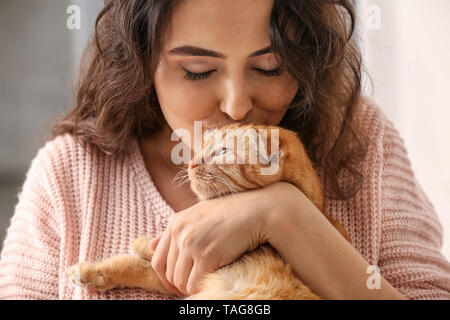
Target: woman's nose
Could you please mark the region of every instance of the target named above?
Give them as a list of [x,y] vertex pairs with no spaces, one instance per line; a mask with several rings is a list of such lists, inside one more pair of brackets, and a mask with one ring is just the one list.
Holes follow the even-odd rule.
[[227,84],[224,96],[221,103],[221,111],[228,115],[232,120],[236,121],[240,121],[246,118],[247,115],[253,107],[253,102],[245,83],[243,80],[232,81],[230,80]]

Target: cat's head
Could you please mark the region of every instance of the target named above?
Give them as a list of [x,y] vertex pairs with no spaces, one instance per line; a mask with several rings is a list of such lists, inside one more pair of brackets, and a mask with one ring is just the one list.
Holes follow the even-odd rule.
[[296,133],[276,126],[268,126],[253,124],[235,124],[222,127],[204,134],[202,151],[195,155],[189,165],[188,173],[192,189],[201,200],[216,198],[231,193],[236,193],[265,186],[283,179],[284,166],[288,157],[287,145],[286,141],[287,137],[296,139]]

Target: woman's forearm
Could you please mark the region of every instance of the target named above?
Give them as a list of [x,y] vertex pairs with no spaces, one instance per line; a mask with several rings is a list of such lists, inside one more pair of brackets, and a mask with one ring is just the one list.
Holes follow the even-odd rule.
[[[294,271],[306,285],[310,287],[316,294],[326,299],[405,299],[405,297],[393,287],[380,275],[380,284],[379,288],[370,289],[367,284],[367,280],[372,274],[367,273],[369,264],[345,239],[331,224],[315,206],[297,189],[293,186],[292,193],[285,192],[280,200],[291,205],[285,206],[280,206],[280,210],[275,213],[271,213],[269,219],[271,227],[269,232],[269,243],[277,250],[284,260],[290,263]],[[293,197],[297,197],[296,201],[292,201]]]

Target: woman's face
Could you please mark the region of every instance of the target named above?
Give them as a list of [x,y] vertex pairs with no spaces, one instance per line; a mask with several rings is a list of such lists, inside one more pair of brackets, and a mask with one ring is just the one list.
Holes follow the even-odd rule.
[[180,2],[174,10],[171,25],[171,32],[166,35],[164,52],[155,74],[155,88],[165,119],[172,130],[183,128],[188,130],[193,138],[194,121],[202,121],[203,130],[237,122],[248,121],[270,125],[278,125],[284,115],[298,88],[297,81],[285,71],[279,74],[275,54],[263,50],[270,45],[269,30],[270,16],[274,0],[185,0]]

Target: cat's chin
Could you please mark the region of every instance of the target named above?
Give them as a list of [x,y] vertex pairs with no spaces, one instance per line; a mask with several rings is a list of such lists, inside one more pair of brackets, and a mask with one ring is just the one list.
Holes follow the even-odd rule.
[[200,201],[205,200],[209,200],[225,196],[231,192],[225,192],[219,189],[214,189],[202,183],[194,182],[195,181],[191,182],[191,188],[195,194],[196,194]]
[[230,194],[231,193],[217,193],[213,191],[211,191],[209,195],[202,195],[204,196],[200,197],[201,199],[202,200],[209,200],[218,198],[226,196]]
[[212,195],[210,195],[210,192],[207,187],[206,187],[202,184],[200,184],[192,180],[191,183],[191,187],[192,191],[196,194],[199,200],[207,200],[211,199]]

